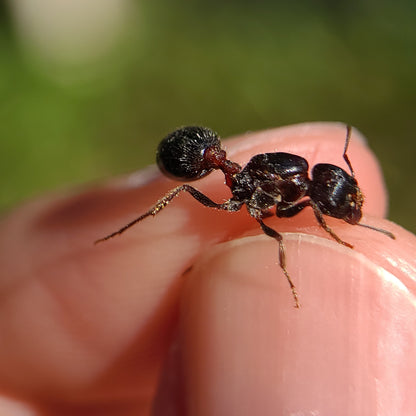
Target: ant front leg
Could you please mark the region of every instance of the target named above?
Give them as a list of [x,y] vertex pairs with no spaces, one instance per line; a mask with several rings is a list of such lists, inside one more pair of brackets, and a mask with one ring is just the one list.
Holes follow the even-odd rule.
[[169,192],[161,199],[149,210],[137,218],[127,224],[118,230],[102,238],[95,241],[95,244],[105,241],[121,234],[134,225],[140,222],[150,216],[154,216],[160,212],[164,208],[177,196],[182,192],[187,192],[193,196],[196,200],[206,207],[230,211],[237,211],[241,208],[242,204],[232,200],[232,199],[221,204],[216,203],[199,191],[190,185],[184,184],[173,189]]
[[270,227],[265,224],[261,219],[257,219],[264,233],[268,236],[274,238],[278,242],[279,246],[279,263],[282,270],[286,277],[291,289],[295,302],[295,307],[299,309],[300,305],[296,288],[286,268],[286,264],[285,249],[282,235]]
[[292,217],[296,215],[301,212],[304,208],[310,206],[309,200],[306,200],[294,205],[287,207],[277,204],[276,207],[276,216],[281,218],[285,218]]
[[352,249],[353,247],[351,244],[344,241],[326,224],[325,220],[321,211],[316,203],[310,200],[311,201],[308,201],[314,212],[316,218],[321,227],[328,233],[332,236],[331,237],[339,243]]
[[307,200],[299,203],[290,207],[285,209],[281,207],[277,206],[276,211],[276,215],[279,217],[292,217],[298,214],[302,210],[306,207],[310,206],[313,210],[316,218],[320,226],[335,240],[339,243],[350,248],[354,248],[351,244],[344,241],[328,226],[318,205],[311,200]]

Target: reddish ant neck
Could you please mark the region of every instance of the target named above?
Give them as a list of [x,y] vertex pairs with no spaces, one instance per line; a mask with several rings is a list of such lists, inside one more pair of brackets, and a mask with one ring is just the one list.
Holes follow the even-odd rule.
[[219,169],[225,174],[226,185],[231,188],[233,182],[233,178],[235,174],[239,173],[242,169],[240,165],[227,159],[226,157],[226,153],[223,149],[219,149],[215,146],[211,146],[205,150],[204,154],[204,158],[208,165],[215,169]]

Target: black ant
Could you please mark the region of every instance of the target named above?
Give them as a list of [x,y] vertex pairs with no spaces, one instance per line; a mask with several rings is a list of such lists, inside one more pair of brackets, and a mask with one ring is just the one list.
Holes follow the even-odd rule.
[[226,152],[222,149],[218,135],[208,128],[191,126],[178,129],[163,139],[159,145],[157,153],[157,163],[160,169],[166,176],[184,181],[197,180],[207,175],[214,170],[219,169],[225,174],[225,182],[232,192],[232,198],[222,203],[217,203],[190,185],[184,184],[172,189],[149,210],[120,229],[95,242],[102,242],[122,233],[135,224],[150,216],[154,216],[164,208],[181,192],[187,192],[203,205],[212,208],[233,212],[240,210],[244,204],[250,214],[259,224],[265,234],[275,239],[279,245],[279,262],[291,288],[295,302],[295,307],[299,307],[297,291],[286,268],[285,251],[282,235],[264,223],[264,218],[274,215],[273,208],[277,217],[293,217],[306,207],[311,207],[320,226],[337,242],[353,249],[352,245],[342,240],[325,222],[324,215],[341,219],[352,225],[357,225],[375,230],[395,239],[391,232],[360,223],[364,198],[356,180],[352,166],[347,155],[347,151],[351,136],[351,126],[347,126],[347,130],[343,156],[351,174],[332,164],[316,164],[312,170],[312,180],[308,175],[308,162],[300,156],[283,152],[259,154],[251,158],[244,168],[226,158]]

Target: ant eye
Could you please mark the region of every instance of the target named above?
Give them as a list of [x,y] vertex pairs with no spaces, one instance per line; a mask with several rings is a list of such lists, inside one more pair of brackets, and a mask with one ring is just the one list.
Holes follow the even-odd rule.
[[201,178],[209,173],[213,170],[214,166],[210,160],[204,156],[205,151],[210,148],[216,151],[221,151],[221,144],[218,135],[208,128],[191,126],[178,129],[163,139],[159,145],[156,158],[159,168],[165,175],[175,179],[190,180],[195,180]]

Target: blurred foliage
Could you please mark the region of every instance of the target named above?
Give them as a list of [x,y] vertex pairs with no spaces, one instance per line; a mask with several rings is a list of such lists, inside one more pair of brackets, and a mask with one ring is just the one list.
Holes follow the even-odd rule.
[[137,169],[153,162],[155,148],[160,138],[176,127],[187,124],[200,124],[212,127],[224,137],[241,132],[312,120],[337,120],[351,123],[364,133],[381,161],[391,197],[390,218],[416,233],[414,184],[416,179],[413,160],[416,154],[414,127],[416,82],[416,3],[409,1],[302,1],[292,2],[270,1],[161,1],[157,2],[137,2],[136,14],[132,14],[122,37],[110,53],[92,62],[65,67],[38,57],[20,42],[7,9],[3,8],[0,18],[0,207],[5,209],[23,199],[51,189]]

